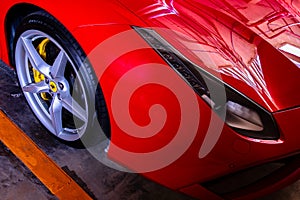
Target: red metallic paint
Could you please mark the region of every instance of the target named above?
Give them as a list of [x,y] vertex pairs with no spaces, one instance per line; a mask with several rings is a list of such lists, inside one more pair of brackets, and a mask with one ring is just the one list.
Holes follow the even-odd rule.
[[[300,152],[300,137],[298,126],[300,111],[298,107],[300,103],[300,69],[278,50],[281,44],[290,43],[300,47],[299,13],[298,4],[291,4],[292,1],[274,0],[249,1],[237,0],[193,0],[187,1],[179,0],[175,1],[145,0],[141,1],[125,0],[116,1],[92,0],[87,2],[31,0],[23,1],[7,0],[0,3],[0,58],[9,64],[8,51],[6,41],[5,18],[10,8],[20,3],[25,2],[46,10],[62,23],[73,35],[88,55],[97,45],[114,35],[131,29],[130,25],[145,27],[169,28],[192,37],[193,41],[185,41],[181,38],[168,35],[160,31],[161,35],[191,60],[212,74],[221,73],[224,81],[274,114],[281,136],[280,140],[271,142],[243,137],[225,125],[217,144],[205,158],[199,159],[198,155],[213,114],[215,119],[214,124],[224,124],[202,99],[197,97],[201,117],[197,134],[191,146],[177,161],[162,169],[143,174],[147,177],[173,189],[179,190],[195,197],[216,197],[205,189],[201,183],[250,167],[294,155]],[[147,117],[143,116],[150,106],[156,103],[165,105],[168,115],[166,126],[157,136],[145,139],[140,139],[129,136],[120,129],[116,123],[112,114],[111,101],[114,86],[122,75],[142,64],[153,63],[158,63],[170,68],[151,48],[131,52],[121,56],[112,63],[100,79],[110,115],[112,138],[113,143],[134,152],[146,152],[158,149],[166,144],[176,133],[180,119],[176,98],[165,88],[154,85],[148,85],[138,91],[133,98],[130,107],[131,114],[138,124],[144,125],[149,122]],[[256,193],[251,194],[253,198],[273,191],[298,179],[300,174],[299,170],[292,172],[274,186],[263,188]],[[133,43],[147,44],[140,36],[136,36],[114,46],[103,55],[103,59],[108,59],[115,56],[113,49]],[[134,168],[134,162],[146,162],[139,160],[128,161],[118,157],[118,152],[111,148],[110,156],[127,166]],[[250,66],[258,55],[260,60],[261,66]],[[94,64],[95,72],[101,74],[101,66]],[[148,77],[150,80],[152,75],[145,71]],[[206,50],[199,53],[196,48]],[[132,77],[131,82],[140,77]],[[204,59],[210,56],[210,62]],[[186,133],[187,138],[191,133]],[[175,73],[170,69],[170,73]]]
[[[223,0],[219,1],[203,1],[197,0],[185,1],[181,0],[175,1],[160,1],[154,0],[142,1],[139,5],[133,1],[123,1],[131,10],[139,16],[151,27],[165,27],[185,34],[191,37],[195,41],[182,41],[183,45],[194,54],[196,63],[207,70],[214,70],[223,74],[222,78],[239,91],[250,96],[256,102],[258,102],[268,110],[275,111],[292,107],[299,105],[300,94],[294,91],[299,90],[300,82],[297,78],[300,74],[300,70],[274,49],[285,43],[289,43],[299,46],[299,27],[293,25],[299,23],[299,16],[290,14],[279,2],[266,0],[258,1],[238,1],[234,0],[228,1]],[[261,66],[257,66],[258,70],[254,70],[250,64],[258,55],[261,59]],[[210,57],[214,63],[207,62],[204,57]],[[275,47],[269,46],[261,39],[265,39]],[[288,80],[282,81],[282,77],[292,77]],[[206,51],[199,53],[199,49]],[[206,52],[211,51],[210,55]],[[169,36],[164,35],[166,39]]]

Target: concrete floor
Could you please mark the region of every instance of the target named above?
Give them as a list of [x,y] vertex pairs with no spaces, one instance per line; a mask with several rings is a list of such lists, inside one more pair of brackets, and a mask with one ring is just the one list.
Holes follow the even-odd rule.
[[[111,200],[118,199],[128,199],[132,200],[139,199],[148,200],[146,199],[175,200],[189,200],[191,198],[165,188],[136,174],[124,173],[107,167],[97,161],[84,149],[76,149],[68,146],[60,142],[50,135],[40,124],[32,114],[26,103],[17,83],[13,70],[5,69],[0,67],[0,108],[33,140],[38,144],[40,148],[60,166],[79,182],[86,191],[95,199]],[[56,199],[32,173],[0,142],[0,199]],[[264,198],[261,200],[300,200],[300,181],[283,190],[279,191]]]

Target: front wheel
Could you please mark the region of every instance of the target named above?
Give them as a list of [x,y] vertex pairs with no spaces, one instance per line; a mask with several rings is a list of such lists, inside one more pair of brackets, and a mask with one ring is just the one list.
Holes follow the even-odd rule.
[[86,57],[83,51],[69,32],[56,20],[50,15],[44,12],[36,12],[25,17],[20,25],[17,29],[14,46],[14,60],[19,82],[28,103],[34,113],[40,122],[52,133],[59,138],[65,141],[78,141],[89,131],[94,124],[99,123],[107,136],[109,129],[109,122],[108,115],[103,95],[99,86],[95,74],[91,66],[84,61]]

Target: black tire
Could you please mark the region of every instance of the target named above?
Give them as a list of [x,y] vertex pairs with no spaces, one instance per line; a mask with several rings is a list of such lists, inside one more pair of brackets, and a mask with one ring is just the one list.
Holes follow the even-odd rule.
[[[29,105],[39,120],[46,128],[60,139],[68,143],[78,145],[82,139],[95,142],[92,135],[101,133],[99,124],[105,135],[109,137],[110,131],[110,126],[108,112],[102,91],[94,71],[92,67],[86,59],[86,55],[74,38],[66,28],[51,15],[43,11],[39,11],[25,16],[16,30],[16,35],[14,39],[14,47],[12,53],[19,81]],[[52,81],[57,90],[60,83],[49,73],[49,78],[46,76],[37,82],[34,75],[27,75],[39,71],[30,66],[34,66],[26,52],[26,47],[21,45],[23,37],[32,36],[32,45],[37,49],[36,45],[40,44],[42,40],[48,38],[50,42],[45,46],[46,57],[43,58],[46,64],[53,64],[59,53],[63,52],[64,58],[68,61],[64,69],[63,76],[67,82],[66,85],[74,100],[76,95],[81,96],[85,95],[81,103],[82,107],[86,112],[87,116],[87,120],[84,125],[85,129],[78,138],[74,137],[60,137],[58,133],[54,133],[57,127],[49,128],[51,126],[47,120],[47,113],[38,113],[47,110],[47,104],[50,104],[48,109],[50,118],[57,115],[50,111],[55,100],[58,95],[58,99],[66,92],[62,90],[57,92],[49,88],[49,92],[33,93],[24,90],[26,84],[32,83],[39,83],[43,82],[48,83]],[[62,128],[71,130],[74,125],[74,130],[80,131],[76,126],[76,117],[70,112],[62,106]],[[79,86],[73,80],[74,75],[76,80],[80,79]],[[50,121],[55,124],[56,120]],[[33,76],[30,78],[25,78],[28,76]],[[73,116],[71,121],[70,114]],[[65,105],[62,100],[62,105]],[[21,62],[23,58],[24,63]],[[54,68],[53,65],[50,69]],[[78,91],[75,90],[78,87]]]

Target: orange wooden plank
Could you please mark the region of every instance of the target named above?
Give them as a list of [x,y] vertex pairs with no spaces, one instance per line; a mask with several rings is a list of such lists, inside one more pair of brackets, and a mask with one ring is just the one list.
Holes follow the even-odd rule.
[[6,115],[0,110],[0,140],[24,163],[43,184],[56,196],[60,199],[72,199],[88,200],[92,198],[70,177],[34,143],[31,139],[12,122],[8,119]]

